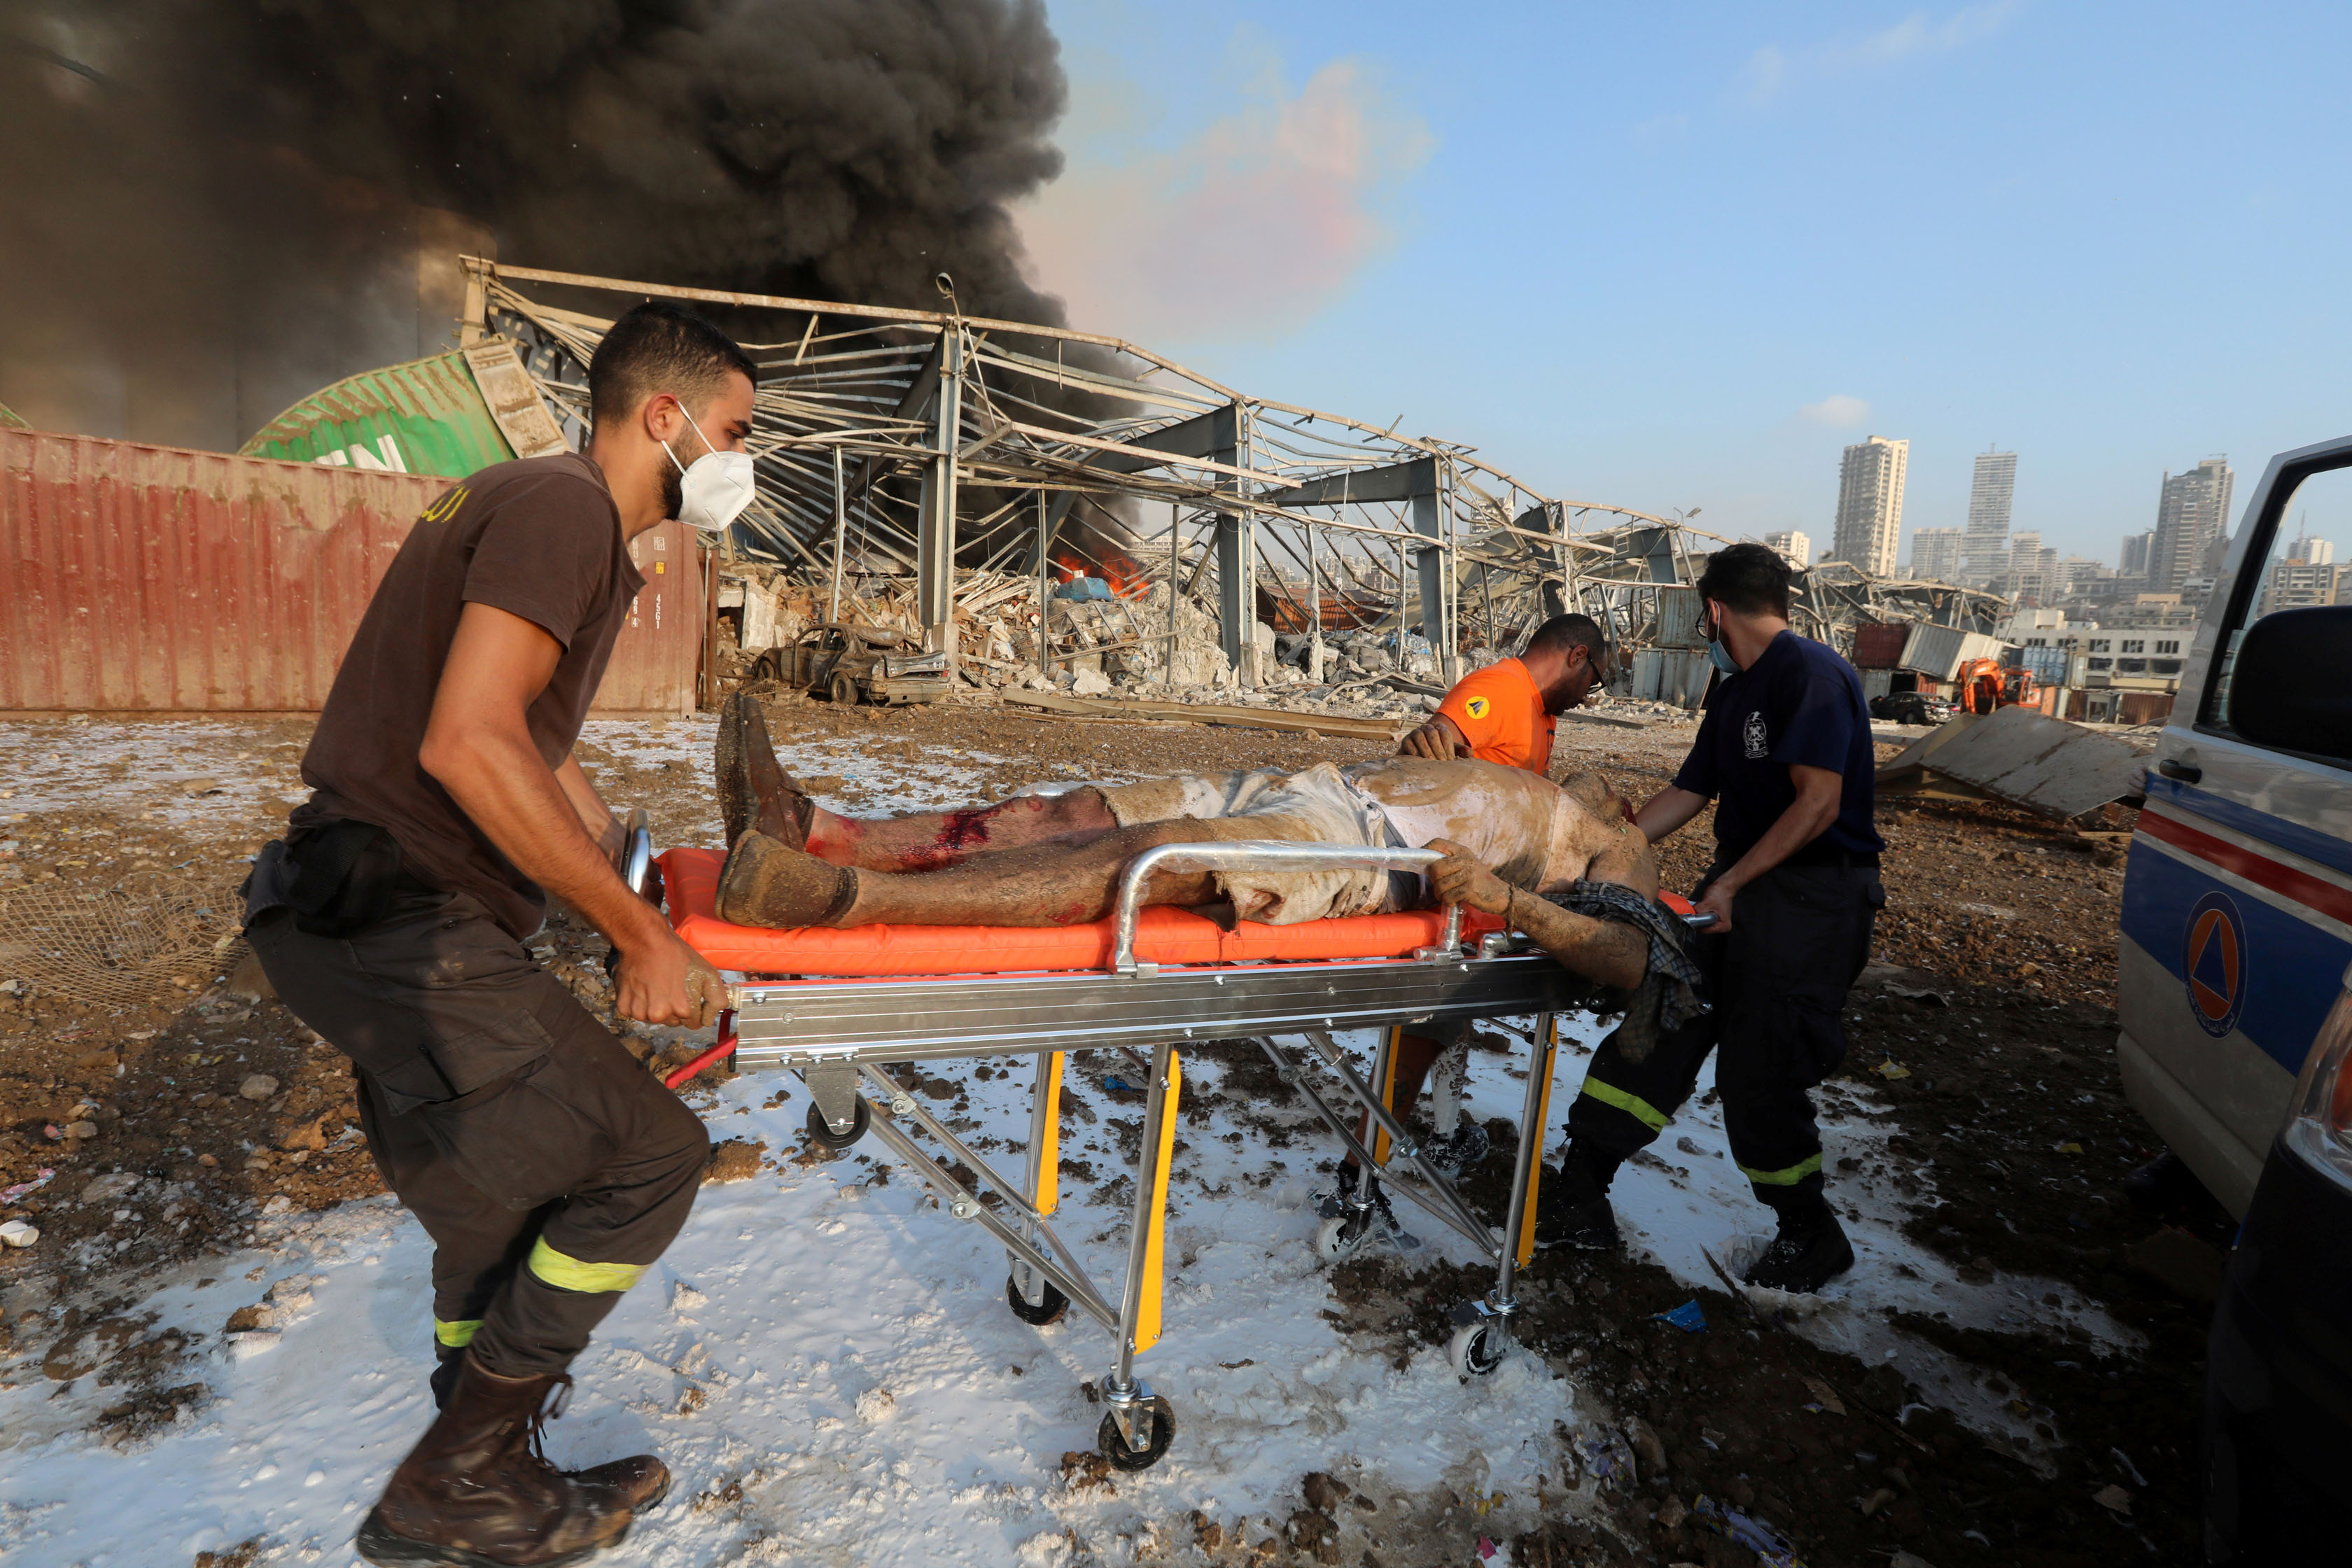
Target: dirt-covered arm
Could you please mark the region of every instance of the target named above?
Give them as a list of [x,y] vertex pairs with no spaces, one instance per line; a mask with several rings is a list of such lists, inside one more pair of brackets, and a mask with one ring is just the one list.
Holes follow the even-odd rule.
[[1430,869],[1431,881],[1441,904],[1459,904],[1501,917],[1525,933],[1570,971],[1604,984],[1629,990],[1639,986],[1648,972],[1649,940],[1646,934],[1622,923],[1596,920],[1570,911],[1506,883],[1461,845],[1438,838],[1426,847],[1443,852],[1447,858]]

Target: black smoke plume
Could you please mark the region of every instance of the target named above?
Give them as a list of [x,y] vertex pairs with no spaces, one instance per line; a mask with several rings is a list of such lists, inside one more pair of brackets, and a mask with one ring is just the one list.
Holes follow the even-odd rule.
[[966,312],[1058,324],[1060,306],[1023,281],[1010,204],[1059,173],[1049,133],[1066,100],[1059,53],[1038,0],[0,0],[0,398],[46,426],[212,447],[230,446],[296,398],[344,374],[431,349],[447,322],[418,320],[417,250],[479,224],[509,262],[665,282],[935,309],[934,273],[952,272]]

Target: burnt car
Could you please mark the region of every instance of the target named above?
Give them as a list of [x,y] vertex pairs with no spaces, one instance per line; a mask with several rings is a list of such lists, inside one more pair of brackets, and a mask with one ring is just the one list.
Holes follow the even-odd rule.
[[758,656],[748,676],[752,680],[772,680],[791,689],[821,694],[840,704],[902,705],[936,700],[947,692],[946,652],[919,650],[898,632],[846,623],[826,623],[805,633],[792,645],[767,649]]
[[1948,699],[1914,691],[1894,692],[1873,699],[1868,702],[1871,717],[1892,722],[1912,725],[1940,725],[1949,719],[1952,709]]

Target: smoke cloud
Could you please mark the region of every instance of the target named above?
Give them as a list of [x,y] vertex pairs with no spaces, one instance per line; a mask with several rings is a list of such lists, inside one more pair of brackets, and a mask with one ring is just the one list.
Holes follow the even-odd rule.
[[1326,64],[1293,92],[1272,68],[1252,87],[1247,103],[1202,126],[1178,147],[1081,164],[1019,209],[1036,275],[1062,289],[1079,320],[1093,329],[1142,341],[1252,338],[1296,327],[1342,295],[1391,242],[1381,204],[1426,157],[1431,139],[1419,118],[1393,100],[1359,61],[1344,59]]
[[1038,0],[421,0],[387,7],[300,0],[228,7],[198,0],[28,0],[0,33],[0,398],[43,425],[214,447],[230,446],[297,397],[350,372],[431,350],[447,322],[418,319],[417,247],[477,223],[494,235],[501,258],[525,265],[736,289],[932,308],[934,272],[952,272],[966,311],[1059,324],[1060,303],[1026,284],[1010,205],[1054,178],[1062,163],[1049,136],[1067,97],[1058,50]]

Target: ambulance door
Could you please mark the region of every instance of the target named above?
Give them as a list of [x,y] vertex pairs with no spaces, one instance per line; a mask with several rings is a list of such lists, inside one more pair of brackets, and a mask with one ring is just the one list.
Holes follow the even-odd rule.
[[[2352,437],[2274,458],[2251,501],[2199,622],[2171,720],[2149,764],[2146,802],[2129,853],[2119,945],[2120,1063],[2128,1098],[2228,1208],[2242,1214],[2282,1120],[2297,1071],[2352,960],[2352,603],[2338,605],[2333,549],[2352,549]],[[2153,628],[2132,632],[2160,649],[2168,634]]]

